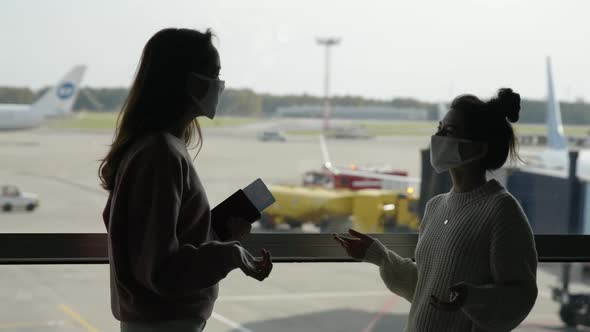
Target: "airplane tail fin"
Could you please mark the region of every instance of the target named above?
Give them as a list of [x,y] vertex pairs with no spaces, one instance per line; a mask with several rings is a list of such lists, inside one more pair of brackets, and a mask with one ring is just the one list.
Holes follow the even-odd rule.
[[548,82],[547,101],[547,112],[546,116],[547,128],[547,147],[554,150],[566,150],[568,147],[567,139],[564,132],[559,102],[555,95],[554,86],[551,63],[551,58],[547,57],[547,78]]
[[80,90],[80,85],[87,66],[79,65],[74,67],[54,86],[45,92],[32,106],[32,111],[40,113],[47,116],[58,115],[71,112],[72,109],[77,96]]

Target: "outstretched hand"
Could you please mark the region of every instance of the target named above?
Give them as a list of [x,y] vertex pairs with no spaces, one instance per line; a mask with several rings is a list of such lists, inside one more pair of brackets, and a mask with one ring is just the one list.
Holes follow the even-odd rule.
[[273,267],[271,255],[269,251],[265,249],[261,249],[261,254],[262,258],[258,259],[254,258],[247,250],[240,245],[236,245],[236,250],[235,252],[236,256],[237,266],[241,269],[244,274],[257,280],[262,281],[267,278],[270,274]]
[[341,246],[345,249],[347,253],[350,257],[358,260],[362,260],[365,256],[368,249],[373,243],[376,240],[370,236],[352,229],[349,229],[349,234],[353,237],[345,237],[337,234],[333,234],[334,239],[339,242]]

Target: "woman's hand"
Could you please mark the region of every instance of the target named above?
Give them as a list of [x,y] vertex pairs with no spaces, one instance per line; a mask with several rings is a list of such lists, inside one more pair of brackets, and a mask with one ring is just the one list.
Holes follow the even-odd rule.
[[247,250],[237,243],[236,243],[235,247],[234,256],[234,261],[244,274],[257,280],[262,281],[267,278],[270,274],[272,270],[273,266],[270,252],[263,248],[261,251],[262,258],[258,259],[254,258]]
[[247,235],[251,233],[251,228],[252,228],[251,224],[242,218],[236,217],[231,217],[225,221],[225,229],[229,232],[229,237],[226,241],[240,241]]
[[376,240],[370,236],[356,231],[352,229],[349,229],[349,233],[353,238],[345,237],[335,234],[333,234],[334,239],[339,242],[341,246],[345,249],[348,255],[353,258],[358,260],[362,260],[365,256],[368,249],[373,243]]
[[431,295],[430,305],[440,310],[447,311],[456,311],[460,309],[464,304],[468,294],[468,289],[465,283],[461,282],[449,288],[450,294],[449,302],[440,301],[435,295]]

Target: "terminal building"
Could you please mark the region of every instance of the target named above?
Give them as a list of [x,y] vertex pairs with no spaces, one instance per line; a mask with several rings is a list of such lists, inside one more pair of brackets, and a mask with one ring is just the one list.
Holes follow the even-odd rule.
[[[331,106],[331,118],[339,119],[386,120],[409,120],[422,121],[429,120],[429,110],[421,108],[401,108],[382,106]],[[324,114],[324,109],[323,105],[299,105],[293,106],[278,107],[274,115],[278,117],[297,118],[322,118]]]

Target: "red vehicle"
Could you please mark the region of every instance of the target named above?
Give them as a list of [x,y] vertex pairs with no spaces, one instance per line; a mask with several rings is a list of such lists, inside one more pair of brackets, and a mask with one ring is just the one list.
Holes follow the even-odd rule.
[[322,152],[324,163],[321,170],[311,171],[305,173],[303,179],[303,186],[320,186],[328,188],[356,190],[369,189],[382,189],[407,194],[411,196],[417,197],[420,184],[420,178],[410,178],[406,171],[395,170],[388,166],[383,167],[367,166],[363,166],[359,167],[355,165],[340,168],[334,167],[330,159],[326,142],[324,136],[320,134],[320,147]]
[[381,175],[388,175],[404,177],[408,176],[407,172],[383,168],[369,167],[359,167],[353,166],[349,169],[340,169],[332,167],[328,167],[324,166],[321,170],[305,172],[303,182],[303,186],[321,186],[329,188],[335,188],[356,190],[367,189],[384,189],[384,180],[378,176],[374,177],[370,174]]

